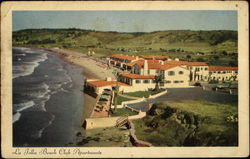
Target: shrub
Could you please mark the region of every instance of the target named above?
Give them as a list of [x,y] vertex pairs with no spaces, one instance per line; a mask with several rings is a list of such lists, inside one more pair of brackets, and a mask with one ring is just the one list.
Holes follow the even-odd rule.
[[220,82],[216,80],[211,80],[207,83],[212,84],[218,84]]

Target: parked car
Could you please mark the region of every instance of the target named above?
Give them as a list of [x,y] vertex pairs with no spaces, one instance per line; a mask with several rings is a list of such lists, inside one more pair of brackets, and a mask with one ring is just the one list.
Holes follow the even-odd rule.
[[195,85],[193,86],[197,86],[201,87],[202,86],[201,83],[197,82],[193,84]]

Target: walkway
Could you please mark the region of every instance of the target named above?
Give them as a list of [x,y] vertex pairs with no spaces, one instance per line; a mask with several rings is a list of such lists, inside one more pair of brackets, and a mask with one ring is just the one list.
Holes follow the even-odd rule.
[[143,111],[143,112],[148,111],[148,104],[151,103],[168,101],[185,100],[203,100],[207,101],[224,103],[227,102],[227,103],[232,102],[236,102],[238,101],[238,97],[237,95],[233,95],[222,93],[217,92],[208,90],[202,90],[202,88],[198,87],[199,88],[195,87],[196,88],[169,88],[167,93],[161,96],[154,99],[148,99],[142,102],[140,102],[133,104],[128,104],[127,106]]

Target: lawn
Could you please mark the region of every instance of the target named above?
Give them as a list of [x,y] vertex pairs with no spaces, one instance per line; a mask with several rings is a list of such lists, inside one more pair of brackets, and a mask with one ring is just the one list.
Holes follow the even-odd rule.
[[134,99],[127,98],[120,96],[118,96],[116,100],[116,104],[119,105],[121,105],[122,102],[127,101],[133,100]]
[[123,94],[130,96],[143,98],[142,97],[148,98],[150,95],[153,95],[161,92],[165,90],[160,89],[159,91],[141,91],[133,92],[125,93]]
[[155,146],[238,146],[238,111],[236,103],[232,103],[224,104],[211,102],[201,101],[176,101],[174,102],[167,102],[154,104],[148,113],[147,117],[133,121],[135,125],[136,130],[136,134],[139,139],[144,140],[150,142]]
[[136,115],[139,113],[129,110],[131,109],[125,108],[117,108],[114,114],[111,113],[111,116],[113,117],[122,116],[126,116],[124,115],[129,116]]

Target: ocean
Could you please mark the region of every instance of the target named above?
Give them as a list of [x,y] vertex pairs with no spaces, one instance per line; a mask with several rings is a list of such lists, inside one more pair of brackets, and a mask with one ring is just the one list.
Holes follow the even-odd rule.
[[83,87],[83,81],[84,77],[82,74],[82,68],[70,64],[60,59],[57,55],[46,50],[33,48],[15,47],[17,48],[13,48],[13,78],[12,76],[13,84],[13,141],[13,147],[43,147],[54,146],[58,147],[63,146],[75,146],[76,134],[84,134],[85,133],[81,126],[83,119],[83,104],[84,100],[82,91]]

